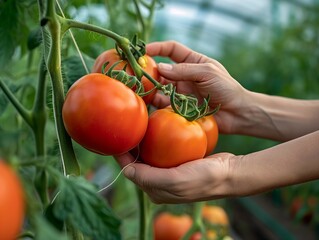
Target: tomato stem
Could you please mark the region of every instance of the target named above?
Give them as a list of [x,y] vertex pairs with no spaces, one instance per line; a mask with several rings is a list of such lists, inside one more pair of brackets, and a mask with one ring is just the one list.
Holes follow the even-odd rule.
[[35,98],[32,111],[31,110],[32,124],[32,128],[35,136],[37,157],[46,155],[45,150],[45,142],[44,137],[45,127],[47,119],[46,106],[46,78],[47,70],[44,59],[44,56],[42,56],[40,63],[39,69],[38,84]]
[[190,239],[193,234],[197,231],[200,230],[201,234],[202,232],[202,237],[201,239],[205,240],[206,238],[206,230],[204,225],[203,222],[201,214],[202,208],[205,203],[206,202],[197,202],[192,206],[194,206],[193,213],[193,223],[191,227],[188,231],[183,237],[182,240],[186,240]]
[[63,27],[63,33],[69,29],[70,28],[77,28],[85,30],[87,30],[101,34],[111,38],[116,41],[117,44],[122,50],[125,54],[137,78],[140,79],[143,75],[142,69],[141,69],[130,49],[130,41],[126,38],[119,35],[112,31],[93,25],[77,21],[71,19],[63,18],[59,17],[59,21],[60,21]]
[[7,86],[0,78],[0,87],[8,99],[18,112],[28,125],[31,126],[32,124],[31,116],[31,112],[26,109],[18,100]]
[[[70,137],[67,133],[64,127],[62,116],[62,108],[64,101],[64,92],[62,75],[61,70],[61,25],[58,17],[55,11],[55,0],[47,0],[47,9],[45,17],[41,21],[42,25],[47,25],[49,32],[51,36],[51,41],[47,63],[48,71],[51,79],[53,92],[53,108],[58,140],[61,154],[62,164],[64,175],[80,175],[80,168],[78,163],[73,149],[72,142]],[[49,43],[44,43],[45,45]]]
[[149,230],[148,232],[150,222],[148,201],[147,197],[143,191],[137,188],[136,187],[137,192],[139,207],[139,239],[144,240],[148,240],[149,238]]

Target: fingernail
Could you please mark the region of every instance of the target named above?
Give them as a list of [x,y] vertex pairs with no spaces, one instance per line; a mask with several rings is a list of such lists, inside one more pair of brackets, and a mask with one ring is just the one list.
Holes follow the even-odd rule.
[[163,70],[169,71],[172,70],[173,66],[171,64],[163,63],[159,63],[158,65],[158,69],[159,68]]
[[124,175],[129,179],[133,179],[135,176],[135,167],[129,166],[124,170]]

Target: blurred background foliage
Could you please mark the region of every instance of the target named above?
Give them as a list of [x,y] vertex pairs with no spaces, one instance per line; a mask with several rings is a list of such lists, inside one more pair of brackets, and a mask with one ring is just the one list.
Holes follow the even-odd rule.
[[[60,6],[66,16],[80,21],[87,22],[110,29],[131,39],[136,32],[147,42],[165,40],[176,40],[221,62],[235,79],[247,89],[268,94],[303,99],[319,99],[319,0],[265,0],[259,1],[247,0],[243,1],[227,0],[170,0],[155,1],[147,0],[140,1],[117,0],[77,0],[71,1],[61,0]],[[39,47],[38,31],[40,18],[37,14],[37,0],[8,0],[0,2],[0,59],[0,76],[24,105],[31,106],[34,99],[40,52],[34,50]],[[12,158],[31,158],[34,154],[34,140],[27,127],[0,90],[0,155]],[[134,235],[136,224],[135,218],[137,213],[135,191],[133,185],[121,176],[115,184],[116,191],[111,190],[110,200],[120,216],[132,227],[125,227],[124,231],[126,236]],[[108,157],[102,157],[85,150],[75,144],[79,160],[89,179],[102,186],[111,181],[120,170],[116,163]],[[97,56],[106,49],[114,47],[113,41],[99,35],[79,30],[71,30],[89,68]],[[236,154],[244,154],[267,148],[279,143],[271,141],[242,136],[221,136],[216,152],[227,151]],[[319,190],[318,181],[280,189],[266,194],[277,206],[286,206],[284,211],[289,212],[289,207],[295,197],[306,199],[314,195],[318,200]],[[86,73],[69,33],[64,38],[62,51],[63,71],[67,86]],[[49,155],[58,155],[58,149],[51,110],[47,127],[46,139]],[[297,216],[300,220],[311,208],[315,213],[311,221],[312,227],[319,224],[319,203],[314,207],[309,205],[305,199],[302,205],[302,212]],[[48,85],[48,106],[51,107],[50,83]],[[157,61],[167,61],[158,57]]]

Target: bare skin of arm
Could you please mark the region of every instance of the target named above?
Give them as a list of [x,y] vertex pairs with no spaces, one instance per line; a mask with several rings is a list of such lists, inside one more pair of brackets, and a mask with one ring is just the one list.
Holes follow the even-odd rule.
[[[135,159],[128,153],[116,157],[122,167],[132,163],[124,170],[124,174],[146,192],[155,203],[180,203],[214,199],[227,197],[251,195],[263,192],[279,187],[306,182],[319,178],[319,100],[300,100],[266,95],[249,91],[242,87],[227,71],[219,62],[204,55],[198,53],[178,43],[170,41],[150,43],[147,47],[148,55],[168,57],[175,63],[171,64],[159,64],[159,71],[162,77],[160,82],[165,83],[171,82],[176,85],[179,92],[195,94],[200,100],[210,94],[211,98],[210,105],[213,109],[219,103],[222,107],[215,117],[221,133],[228,134],[239,134],[271,139],[283,142],[274,147],[242,156],[236,156],[230,153],[218,153],[205,158],[192,161],[174,168],[167,169],[155,168],[142,163],[133,163]],[[158,93],[153,103],[156,107],[163,107],[169,104],[168,99]]]

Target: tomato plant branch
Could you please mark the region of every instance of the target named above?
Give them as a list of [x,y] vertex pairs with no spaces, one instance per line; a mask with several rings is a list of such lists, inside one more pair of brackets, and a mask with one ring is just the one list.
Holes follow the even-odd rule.
[[151,218],[150,213],[150,203],[146,194],[141,190],[137,188],[137,192],[138,198],[139,207],[140,211],[138,212],[140,213],[139,218],[140,219],[139,226],[139,239],[144,240],[148,240],[150,237],[150,231],[149,233],[150,226],[150,222]]
[[18,112],[20,115],[30,127],[31,125],[32,127],[31,112],[24,107],[14,95],[4,82],[0,79],[0,87],[8,99]]
[[143,34],[142,38],[145,42],[147,40],[145,35],[147,35],[146,32],[147,32],[146,30],[146,26],[145,21],[140,9],[138,2],[138,0],[133,0],[134,5],[137,13],[137,17],[142,27],[142,34]]
[[121,49],[122,49],[126,56],[128,61],[133,69],[136,76],[139,80],[142,77],[143,73],[141,69],[134,56],[130,50],[130,41],[126,38],[119,35],[112,31],[93,25],[77,21],[71,19],[63,18],[59,17],[59,21],[60,21],[63,28],[63,32],[64,32],[70,28],[77,28],[94,32],[104,35],[113,39]]
[[32,127],[34,133],[36,144],[36,148],[37,156],[45,156],[45,142],[44,138],[45,126],[47,118],[46,107],[46,79],[47,69],[44,61],[44,57],[42,57],[39,68],[38,85],[37,87],[36,96],[34,101],[33,108],[31,111]]
[[51,43],[47,62],[47,66],[49,74],[51,78],[52,87],[53,91],[53,107],[55,122],[61,155],[63,170],[65,175],[80,175],[80,168],[78,163],[73,149],[72,142],[70,137],[67,133],[64,127],[62,116],[62,108],[64,101],[64,95],[63,82],[61,70],[61,26],[57,15],[55,11],[55,0],[47,0],[47,9],[45,17],[41,21],[42,26],[47,26],[51,37]]
[[194,202],[193,217],[193,223],[191,227],[188,231],[183,237],[182,240],[186,240],[190,239],[193,234],[197,231],[200,230],[202,236],[201,239],[206,240],[206,230],[204,226],[201,213],[203,206],[206,203],[204,202],[196,202],[195,204]]

